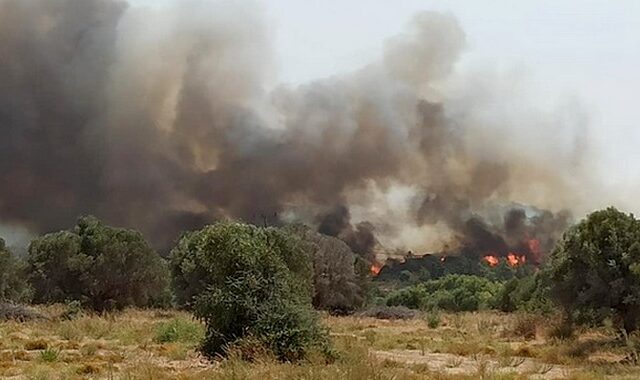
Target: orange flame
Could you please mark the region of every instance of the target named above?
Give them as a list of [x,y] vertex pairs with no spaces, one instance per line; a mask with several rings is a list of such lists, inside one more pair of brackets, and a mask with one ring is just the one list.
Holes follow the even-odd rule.
[[509,253],[506,258],[508,266],[514,267],[525,264],[526,260],[526,258],[524,255],[520,256],[518,256],[514,253]]
[[370,271],[371,273],[374,277],[378,275],[380,272],[383,266],[377,263],[373,263],[371,266]]
[[489,266],[494,267],[498,265],[499,264],[499,260],[496,256],[490,255],[486,255],[488,256],[484,256],[483,259]]

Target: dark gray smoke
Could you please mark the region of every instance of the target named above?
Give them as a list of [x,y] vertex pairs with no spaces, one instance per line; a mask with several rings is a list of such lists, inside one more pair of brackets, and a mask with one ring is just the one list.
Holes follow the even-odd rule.
[[[502,151],[509,142],[494,139],[491,148],[485,144],[489,131],[474,124],[474,107],[451,101],[442,93],[465,44],[465,36],[452,15],[424,12],[415,16],[404,33],[387,41],[382,59],[358,71],[292,88],[283,86],[271,91],[270,35],[257,4],[202,1],[176,2],[170,10],[144,9],[116,0],[0,0],[0,223],[24,226],[37,233],[69,227],[80,214],[94,214],[115,224],[139,228],[159,247],[168,247],[180,232],[227,216],[269,225],[294,220],[317,223],[321,232],[344,239],[354,251],[370,259],[381,249],[380,238],[393,245],[422,250],[453,243],[473,246],[481,250],[515,246],[530,237],[549,239],[567,224],[549,211],[508,212],[505,221],[491,219],[492,206],[543,199],[546,194],[553,194],[561,202],[570,187],[558,174],[564,164],[556,161],[553,167],[510,149]],[[443,232],[439,241],[425,242],[431,227]]]
[[360,222],[354,226],[351,221],[351,217],[349,209],[343,205],[339,205],[334,209],[327,213],[319,216],[318,232],[325,235],[339,238],[345,242],[353,252],[371,262],[375,261],[376,249],[379,244],[375,236],[375,228],[370,222]]

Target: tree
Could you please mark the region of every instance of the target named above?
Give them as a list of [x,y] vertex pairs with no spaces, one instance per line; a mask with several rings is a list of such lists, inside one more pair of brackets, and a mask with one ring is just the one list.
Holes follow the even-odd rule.
[[127,306],[145,307],[166,300],[168,288],[168,272],[163,259],[153,251],[139,232],[106,226],[94,217],[81,217],[73,230],[52,233],[36,239],[30,244],[27,261],[28,265],[29,279],[35,291],[34,300],[40,303],[58,302],[76,300],[91,308],[100,311],[123,308]]
[[351,312],[362,306],[364,302],[364,287],[361,280],[356,273],[356,256],[346,243],[339,239],[315,232],[304,226],[287,226],[287,230],[301,237],[304,248],[312,258],[313,264],[313,294],[312,301],[315,308],[329,311],[333,313],[344,314]]
[[30,289],[24,278],[24,266],[22,261],[14,256],[5,245],[5,241],[0,238],[0,302],[29,302],[31,295]]
[[258,227],[237,223],[217,223],[198,231],[185,234],[171,253],[172,284],[181,303],[192,309],[196,317],[204,321],[206,325],[206,336],[202,346],[203,353],[210,357],[223,354],[230,345],[238,344],[247,339],[258,342],[284,361],[293,361],[305,357],[309,350],[316,348],[326,348],[326,336],[320,328],[310,303],[311,285],[311,261],[297,237],[279,229]]
[[631,214],[624,214],[613,207],[590,214],[587,218],[567,231],[551,255],[547,271],[551,282],[551,296],[563,307],[571,321],[579,323],[599,323],[610,316],[627,331],[637,330],[640,316],[640,222]]

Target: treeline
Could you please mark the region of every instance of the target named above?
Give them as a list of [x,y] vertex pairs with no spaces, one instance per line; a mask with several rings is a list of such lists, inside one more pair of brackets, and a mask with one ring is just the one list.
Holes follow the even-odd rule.
[[306,356],[310,350],[316,351],[328,358],[332,356],[327,334],[320,326],[314,309],[328,310],[334,313],[348,313],[364,306],[368,280],[365,267],[342,240],[319,234],[304,226],[295,225],[282,228],[260,227],[240,223],[224,222],[183,234],[166,260],[154,252],[140,233],[132,230],[110,227],[93,217],[82,217],[72,229],[42,236],[32,241],[25,259],[11,255],[2,240],[0,247],[0,301],[41,304],[74,302],[98,312],[117,310],[127,307],[178,307],[192,311],[195,317],[207,323],[207,334],[201,350],[211,358],[224,353],[232,346],[261,347],[283,360],[297,360]]
[[[208,229],[185,233],[166,259],[155,253],[138,231],[107,226],[95,217],[81,217],[72,229],[49,234],[34,239],[29,246],[26,258],[13,255],[6,246],[4,240],[0,239],[0,301],[39,304],[78,301],[85,307],[98,311],[115,310],[130,306],[141,307],[188,307],[206,284],[203,280],[204,273],[189,273],[186,269],[196,267],[201,257],[194,246],[184,246]],[[286,257],[297,265],[308,266],[310,272],[303,274],[312,279],[312,301],[315,308],[340,313],[348,313],[361,307],[364,303],[367,284],[366,266],[358,265],[358,258],[344,242],[338,239],[317,233],[302,225],[293,225],[281,228],[249,227],[268,234],[272,240],[292,241]],[[236,247],[231,246],[219,248],[234,254]],[[234,223],[219,223],[215,226],[242,225]],[[295,255],[297,251],[305,252],[305,256]]]
[[475,275],[455,274],[450,274],[434,280],[430,280],[398,289],[376,299],[376,303],[391,306],[403,306],[413,309],[427,311],[436,311],[440,310],[452,312],[490,310],[496,310],[507,312],[549,313],[554,311],[554,305],[549,293],[550,288],[544,280],[542,273],[538,273],[520,278],[513,278],[507,281],[497,281]]
[[491,309],[509,312],[549,313],[560,310],[567,325],[600,325],[607,321],[627,332],[638,330],[640,321],[640,221],[631,214],[624,214],[613,207],[589,214],[586,219],[568,229],[542,267],[534,271],[527,269],[499,267],[493,268],[485,267],[482,275],[442,273],[441,266],[431,265],[437,270],[432,273],[423,265],[417,273],[410,272],[400,273],[399,279],[402,286],[386,291],[379,290],[375,303],[390,306],[401,306],[426,311],[443,310],[455,312]]
[[42,236],[31,242],[25,258],[14,257],[0,240],[0,301],[51,303],[74,301],[97,311],[117,310],[126,307],[179,307],[189,310],[206,324],[207,333],[201,349],[211,358],[224,353],[231,347],[247,347],[250,353],[260,346],[282,360],[294,361],[316,352],[329,359],[333,357],[327,334],[318,323],[317,309],[347,314],[368,305],[402,306],[423,311],[472,311],[486,309],[540,313],[560,311],[568,324],[602,324],[607,320],[628,332],[638,330],[640,319],[640,222],[632,215],[610,208],[592,214],[568,230],[541,268],[536,271],[497,267],[477,275],[446,273],[406,273],[406,285],[392,289],[370,282],[367,266],[340,240],[319,234],[303,226],[263,227],[231,222],[222,222],[182,235],[166,260],[154,252],[139,232],[105,225],[94,217],[82,217],[72,229]]

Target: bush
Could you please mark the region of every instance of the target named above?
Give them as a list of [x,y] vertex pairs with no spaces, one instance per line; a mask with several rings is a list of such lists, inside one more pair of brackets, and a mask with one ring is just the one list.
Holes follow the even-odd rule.
[[202,347],[203,353],[209,357],[225,354],[227,348],[238,344],[241,340],[251,338],[259,342],[282,361],[293,361],[304,358],[310,351],[318,349],[328,351],[326,334],[318,325],[317,317],[311,306],[311,261],[305,252],[299,238],[279,229],[263,228],[237,223],[219,223],[195,232],[185,234],[171,253],[171,265],[174,288],[180,302],[193,310],[194,314],[206,324],[206,334]]
[[155,330],[154,342],[159,343],[171,343],[175,342],[192,343],[198,343],[204,335],[203,329],[199,323],[181,318],[177,318],[168,322],[159,324]]
[[50,363],[56,362],[59,358],[60,355],[60,351],[53,349],[48,348],[44,349],[40,354],[40,359],[45,362]]
[[28,260],[29,279],[34,289],[34,301],[40,303],[79,301],[84,305],[98,311],[123,308],[127,306],[145,307],[153,304],[167,293],[168,277],[165,263],[149,246],[140,233],[134,231],[106,226],[94,217],[84,217],[79,219],[76,227],[72,230],[49,234],[34,240],[29,247]]
[[403,288],[393,292],[389,295],[386,302],[387,306],[403,306],[412,309],[424,309],[427,303],[429,295],[423,285],[416,285]]
[[507,312],[519,311],[531,313],[538,313],[547,314],[553,311],[553,304],[548,294],[549,290],[549,285],[543,274],[538,273],[522,278],[515,278],[506,282],[502,288],[498,297],[498,303],[497,307],[502,311]]
[[24,263],[13,255],[6,246],[4,240],[0,238],[0,302],[29,302],[31,298],[31,290],[24,278]]
[[450,311],[472,311],[493,308],[498,304],[498,298],[502,285],[481,277],[469,275],[448,275],[439,279],[430,281],[414,286],[401,289],[390,294],[387,300],[387,305],[392,306],[400,305],[415,309],[434,310],[438,309]]
[[626,331],[638,330],[640,318],[640,222],[631,214],[625,214],[611,207],[591,214],[584,220],[567,231],[551,256],[547,271],[552,284],[551,295],[562,306],[570,320],[583,324],[601,323],[610,316]]
[[[254,226],[235,223],[219,223],[199,231],[185,233],[171,252],[170,259],[171,283],[176,302],[179,306],[190,309],[194,306],[196,298],[206,290],[214,276],[218,282],[226,275],[234,273],[238,263],[234,263],[233,255],[237,252],[243,252],[250,249],[251,245],[258,244],[260,248],[268,250],[269,255],[277,256],[277,262],[282,263],[296,280],[295,289],[310,297],[312,286],[312,263],[301,237],[296,234],[292,234],[285,230],[276,228],[259,228]],[[210,261],[214,259],[213,255],[217,255],[220,250],[226,252],[225,259],[232,263],[230,268],[223,268]],[[246,239],[241,242],[240,238]],[[214,265],[217,269],[213,270]]]
[[426,316],[427,326],[433,329],[437,328],[441,323],[441,319],[439,314],[437,313],[439,312],[429,312]]

